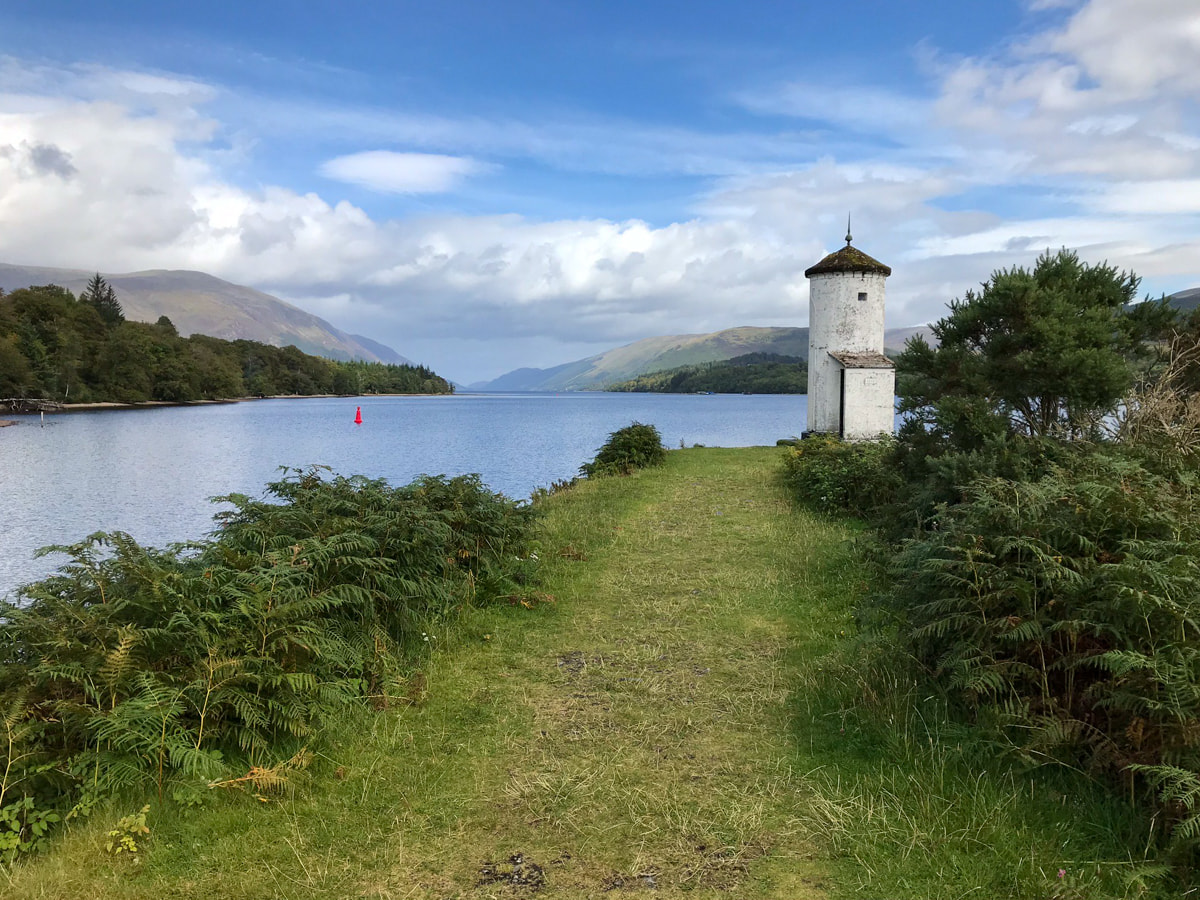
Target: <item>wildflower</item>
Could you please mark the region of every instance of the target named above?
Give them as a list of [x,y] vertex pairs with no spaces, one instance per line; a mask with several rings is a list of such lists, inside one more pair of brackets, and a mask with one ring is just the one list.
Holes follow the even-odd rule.
[[1059,880],[1064,878],[1066,874],[1066,870],[1061,868],[1058,871],[1058,876]]

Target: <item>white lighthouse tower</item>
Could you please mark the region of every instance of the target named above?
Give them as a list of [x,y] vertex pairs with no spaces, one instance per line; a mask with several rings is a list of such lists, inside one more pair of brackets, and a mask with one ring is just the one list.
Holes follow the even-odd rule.
[[894,431],[895,366],[884,354],[884,316],[885,282],[892,269],[853,247],[848,219],[846,246],[831,254],[804,272],[810,282],[807,433],[828,433],[849,441],[876,439]]

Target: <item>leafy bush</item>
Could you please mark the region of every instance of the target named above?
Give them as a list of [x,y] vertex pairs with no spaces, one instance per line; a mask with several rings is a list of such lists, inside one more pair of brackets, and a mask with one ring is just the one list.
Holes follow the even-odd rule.
[[830,436],[813,435],[803,440],[789,444],[784,457],[785,476],[801,500],[825,512],[848,512],[866,517],[893,498],[899,480],[889,462],[893,449],[891,441],[847,443]]
[[22,591],[19,604],[5,608],[0,635],[0,847],[31,845],[49,809],[84,814],[96,798],[126,786],[187,792],[188,784],[239,783],[241,773],[275,773],[279,759],[299,758],[304,744],[349,700],[366,696],[386,699],[390,682],[422,645],[421,634],[462,606],[520,593],[528,575],[532,511],[486,489],[476,476],[421,478],[404,488],[361,477],[325,478],[316,470],[289,470],[261,501],[230,494],[213,540],[161,550],[142,547],[125,534],[96,534],[76,546],[54,548],[72,557],[59,573]]
[[[1053,466],[1046,476],[1030,482],[985,477],[968,486],[966,502],[943,508],[933,530],[903,544],[890,565],[890,586],[882,602],[914,653],[971,714],[992,720],[1030,758],[1054,757],[1116,776],[1132,791],[1138,772],[1168,792],[1185,775],[1200,780],[1200,482],[1183,470],[1170,479],[1152,472],[1127,454],[1080,453],[1071,467]],[[1200,838],[1200,796],[1174,797],[1167,816],[1189,821],[1176,838]]]
[[662,464],[667,456],[659,431],[654,426],[635,422],[630,425],[611,433],[605,444],[599,449],[594,460],[581,466],[580,473],[589,477],[600,475],[628,475],[637,469]]
[[981,478],[998,478],[1018,482],[1035,481],[1047,475],[1054,466],[1070,467],[1078,457],[1091,451],[1092,445],[1018,435],[1000,435],[981,440],[979,446],[971,450],[948,449],[943,446],[930,446],[936,442],[915,423],[910,421],[902,427],[894,445],[894,452],[886,463],[896,479],[892,505],[879,507],[877,522],[885,538],[894,541],[921,535],[936,526],[942,508],[969,502],[969,486]]

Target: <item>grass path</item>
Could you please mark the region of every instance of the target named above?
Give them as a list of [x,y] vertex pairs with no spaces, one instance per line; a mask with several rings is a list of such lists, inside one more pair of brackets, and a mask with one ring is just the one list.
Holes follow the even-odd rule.
[[459,809],[447,818],[423,808],[407,825],[422,826],[427,839],[408,843],[407,856],[373,887],[381,896],[400,896],[416,885],[414,896],[504,896],[539,884],[544,897],[604,896],[615,890],[654,897],[727,895],[730,889],[766,897],[819,897],[823,870],[791,821],[799,797],[787,720],[793,641],[797,591],[830,581],[809,576],[829,566],[816,557],[842,541],[837,529],[796,518],[776,484],[775,450],[673,453],[666,469],[612,483],[583,485],[557,506],[542,548],[556,605],[534,624],[505,615],[496,618],[484,651],[448,656],[449,669],[435,674],[423,718],[472,743],[455,780],[457,789],[427,796],[434,805],[452,796]]
[[789,657],[797,638],[796,610],[821,606],[821,597],[797,600],[797,594],[836,591],[827,557],[843,538],[837,528],[795,516],[778,487],[775,449],[672,452],[665,469],[584,485],[554,500],[542,544],[547,589],[556,600],[533,610],[506,608],[475,613],[432,642],[454,644],[435,654],[413,690],[422,700],[414,708],[356,716],[315,768],[311,782],[283,801],[261,802],[235,796],[191,813],[169,809],[151,817],[152,837],[144,862],[113,861],[100,850],[112,821],[79,828],[50,857],[9,876],[13,897],[466,897],[713,896],[820,897],[825,871],[791,818],[800,796],[788,719]]
[[1050,896],[1038,887],[1066,847],[1045,810],[1020,807],[1029,787],[970,771],[956,780],[952,762],[930,755],[923,735],[899,777],[895,761],[906,746],[873,743],[839,716],[837,700],[823,706],[810,664],[850,632],[849,606],[862,587],[841,527],[794,510],[778,482],[777,449],[675,451],[663,469],[581,485],[552,499],[540,550],[550,604],[474,611],[430,641],[436,650],[409,687],[413,707],[355,714],[322,752],[305,782],[283,799],[225,795],[195,811],[157,803],[143,859],[114,859],[102,851],[116,814],[79,826],[51,855],[0,880],[5,897],[440,898],[744,898]]

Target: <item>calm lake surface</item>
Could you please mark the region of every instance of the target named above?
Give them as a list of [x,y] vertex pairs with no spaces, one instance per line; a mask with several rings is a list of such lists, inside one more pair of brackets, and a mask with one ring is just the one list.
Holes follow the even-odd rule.
[[[35,417],[17,417],[21,424],[0,430],[0,597],[55,570],[66,558],[56,554],[36,561],[33,552],[42,546],[75,542],[95,531],[124,531],[152,547],[199,538],[210,532],[217,507],[207,499],[227,492],[261,496],[266,483],[279,478],[278,466],[327,465],[342,475],[362,474],[401,485],[419,474],[481,473],[485,484],[514,498],[527,498],[534,488],[572,477],[612,432],[635,421],[656,425],[666,445],[752,446],[799,434],[806,425],[806,397],[799,395],[687,395],[590,393],[556,394],[467,394],[433,397],[385,397],[266,400],[222,405],[48,415],[42,428]],[[355,406],[362,406],[364,425],[353,425]]]

